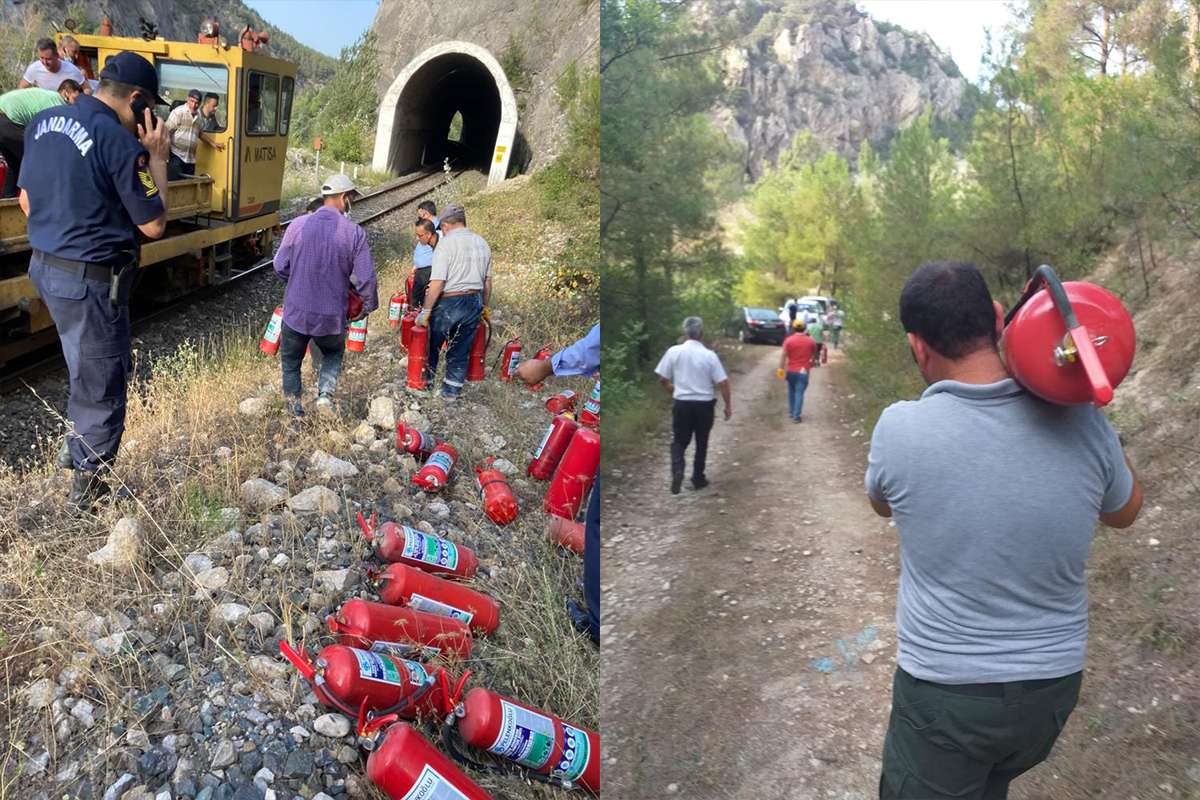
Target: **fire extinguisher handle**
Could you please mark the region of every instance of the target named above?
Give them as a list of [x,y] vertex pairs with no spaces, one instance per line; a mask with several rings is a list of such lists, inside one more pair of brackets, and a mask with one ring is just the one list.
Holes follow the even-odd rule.
[[1078,325],[1070,334],[1091,388],[1094,402],[1097,407],[1103,407],[1111,401],[1113,396],[1113,388],[1096,350],[1090,333],[1084,325]]
[[1073,330],[1079,326],[1075,313],[1061,281],[1053,269],[1048,265],[1043,264],[1038,267],[1024,289],[1022,295],[1005,316],[1005,325],[1007,326],[1022,306],[1044,285],[1050,293],[1056,307],[1063,319],[1067,330]]
[[304,654],[302,649],[299,653],[285,640],[280,640],[280,651],[288,661],[292,663],[305,679],[311,682],[315,676],[315,669]]

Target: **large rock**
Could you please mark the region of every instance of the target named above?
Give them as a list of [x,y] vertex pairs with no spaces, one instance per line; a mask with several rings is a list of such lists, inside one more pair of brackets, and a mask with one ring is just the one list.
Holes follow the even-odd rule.
[[242,483],[239,490],[242,501],[254,511],[264,511],[274,507],[287,500],[288,494],[287,490],[263,478],[253,478]]
[[372,399],[369,407],[368,422],[372,425],[387,431],[395,429],[395,401],[390,396],[379,396]]
[[297,514],[306,514],[315,513],[323,515],[333,514],[339,511],[341,507],[341,500],[338,494],[323,485],[309,487],[286,501],[291,511]]
[[288,664],[273,659],[264,655],[254,655],[247,661],[247,669],[251,674],[260,679],[269,682],[277,681],[286,679],[290,671]]
[[255,397],[245,399],[240,402],[238,407],[239,413],[245,416],[253,418],[261,417],[265,415],[269,409],[271,403],[267,398]]
[[214,607],[211,613],[213,618],[225,624],[236,626],[246,621],[249,615],[250,611],[249,607],[236,603],[221,603]]
[[347,718],[339,714],[324,714],[316,719],[313,724],[313,727],[316,732],[324,736],[335,739],[343,737],[349,734],[351,729],[351,723]]
[[316,586],[321,589],[338,593],[344,592],[359,581],[357,571],[350,569],[319,571],[314,574],[314,581]]
[[104,547],[88,555],[89,562],[101,566],[109,566],[119,569],[130,569],[138,563],[141,555],[142,539],[140,524],[136,518],[126,517],[119,520],[112,530]]
[[[928,108],[937,123],[955,125],[970,112],[971,104],[965,102],[968,84],[952,60],[925,34],[884,26],[847,3],[813,3],[807,19],[784,13],[760,20],[755,29],[722,54],[727,94],[710,116],[728,139],[744,147],[746,172],[751,179],[759,178],[802,131],[812,133],[817,152],[834,151],[853,160],[865,140],[878,149]],[[706,0],[704,13],[731,18],[742,12],[737,0]]]
[[316,474],[326,480],[346,478],[355,476],[359,474],[359,470],[354,464],[331,455],[321,450],[315,450],[309,460],[312,468]]
[[197,575],[195,579],[197,584],[202,588],[208,590],[216,590],[224,588],[229,583],[229,573],[227,569],[223,567],[215,567],[204,571]]
[[372,444],[376,439],[376,433],[371,424],[364,422],[357,426],[353,433],[353,437],[355,442],[361,445],[368,446]]
[[47,678],[42,678],[26,687],[24,691],[27,705],[33,710],[37,711],[50,705],[54,701],[55,689],[54,682]]

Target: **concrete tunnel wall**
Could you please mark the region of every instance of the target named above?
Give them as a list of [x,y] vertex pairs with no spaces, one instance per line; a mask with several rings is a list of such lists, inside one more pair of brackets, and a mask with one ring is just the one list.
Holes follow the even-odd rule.
[[[477,163],[490,162],[488,185],[505,180],[512,153],[518,117],[516,98],[500,65],[487,49],[468,42],[450,41],[432,46],[413,59],[394,80],[381,102],[372,164],[374,169],[399,174],[412,171],[424,165],[440,165],[444,157],[458,155]],[[463,121],[461,142],[457,146],[445,140],[455,111],[461,113]]]

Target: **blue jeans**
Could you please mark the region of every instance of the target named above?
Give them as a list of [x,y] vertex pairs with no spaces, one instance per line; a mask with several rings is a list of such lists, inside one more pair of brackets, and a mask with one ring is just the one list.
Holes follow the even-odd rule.
[[67,417],[73,422],[74,434],[68,438],[68,446],[75,468],[92,472],[116,458],[125,425],[127,380],[131,367],[129,305],[113,306],[109,299],[109,283],[85,278],[82,272],[74,273],[44,264],[36,251],[31,260],[29,276],[56,324],[69,378]]
[[283,392],[286,397],[299,398],[302,392],[301,375],[301,367],[310,339],[321,353],[321,362],[318,381],[318,392],[322,395],[331,395],[335,392],[341,368],[345,346],[345,337],[340,334],[324,336],[311,336],[297,332],[284,323],[281,330],[280,357],[282,372]]
[[442,343],[448,343],[442,392],[446,396],[457,396],[461,393],[469,363],[470,349],[483,308],[481,294],[474,294],[439,298],[431,313],[429,351],[427,365],[428,375],[432,376],[436,374]]
[[808,384],[809,376],[807,372],[790,372],[786,373],[788,389],[788,405],[791,418],[795,419],[801,416],[805,391]]

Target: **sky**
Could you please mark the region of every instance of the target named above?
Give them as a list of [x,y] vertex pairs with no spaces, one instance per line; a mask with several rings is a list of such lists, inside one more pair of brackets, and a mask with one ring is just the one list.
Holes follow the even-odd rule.
[[336,58],[342,48],[350,45],[372,25],[380,0],[267,0],[243,0],[246,4],[273,25],[292,36],[305,45]]
[[927,33],[942,50],[949,52],[965,77],[973,82],[978,82],[980,63],[985,43],[985,29],[991,28],[994,39],[998,39],[1002,28],[1012,18],[1008,8],[1009,0],[858,0],[857,6],[875,19],[891,22],[911,30]]

